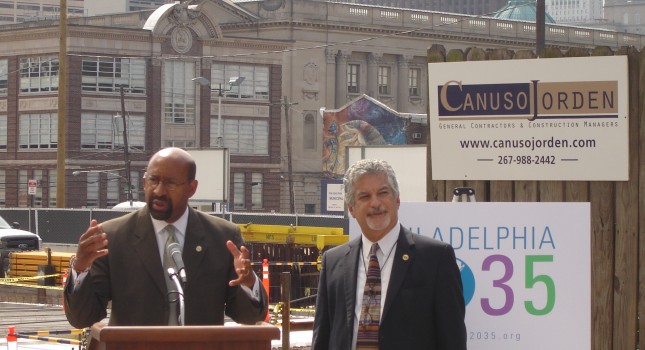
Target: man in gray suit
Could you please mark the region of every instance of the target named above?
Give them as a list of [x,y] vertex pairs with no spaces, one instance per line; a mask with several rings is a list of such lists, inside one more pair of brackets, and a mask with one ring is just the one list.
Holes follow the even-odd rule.
[[378,160],[361,160],[349,168],[344,176],[345,198],[349,212],[357,220],[362,232],[362,236],[326,252],[323,256],[316,305],[312,349],[317,350],[391,349],[466,350],[465,306],[462,283],[453,248],[449,245],[421,235],[415,235],[401,225],[398,216],[400,202],[398,185],[393,169],[386,162]]
[[242,246],[243,241],[238,227],[222,219],[204,214],[189,207],[187,202],[197,190],[196,165],[190,154],[180,148],[165,148],[151,157],[143,180],[147,205],[137,211],[100,224],[93,219],[87,231],[80,236],[77,252],[71,262],[72,274],[64,292],[65,313],[71,325],[80,329],[105,319],[108,302],[112,302],[109,324],[121,326],[132,325],[175,325],[179,323],[178,290],[174,290],[165,270],[166,247],[173,242],[179,247],[185,265],[186,281],[183,287],[185,302],[185,325],[223,325],[225,313],[238,323],[253,324],[265,318],[268,303],[266,293],[251,267],[248,250]]

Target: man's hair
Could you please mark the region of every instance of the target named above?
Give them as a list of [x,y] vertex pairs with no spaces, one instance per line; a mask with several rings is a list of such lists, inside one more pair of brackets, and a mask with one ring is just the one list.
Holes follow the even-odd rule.
[[343,183],[345,192],[345,202],[349,205],[354,205],[354,200],[355,190],[354,185],[363,175],[370,174],[382,174],[386,175],[389,184],[395,198],[399,196],[399,191],[398,182],[393,168],[386,161],[375,159],[364,159],[355,163],[347,170],[343,179]]

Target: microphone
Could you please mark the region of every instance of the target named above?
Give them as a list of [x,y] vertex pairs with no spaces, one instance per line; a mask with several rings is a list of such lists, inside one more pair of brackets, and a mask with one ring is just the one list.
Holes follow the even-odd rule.
[[182,283],[186,284],[186,275],[184,263],[182,258],[182,254],[181,249],[178,243],[174,242],[168,245],[167,248],[174,262],[177,269],[177,272]]

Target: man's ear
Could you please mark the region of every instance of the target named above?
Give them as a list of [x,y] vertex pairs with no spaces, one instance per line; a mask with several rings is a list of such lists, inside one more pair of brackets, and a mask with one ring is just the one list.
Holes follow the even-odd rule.
[[353,206],[349,205],[348,206],[348,210],[349,212],[352,216],[353,217],[355,218],[355,216],[353,212]]
[[194,179],[189,185],[190,190],[190,194],[189,197],[191,197],[195,194],[198,184],[198,180]]

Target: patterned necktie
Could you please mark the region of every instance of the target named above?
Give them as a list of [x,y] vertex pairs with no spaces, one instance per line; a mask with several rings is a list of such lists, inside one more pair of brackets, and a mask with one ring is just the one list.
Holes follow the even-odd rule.
[[381,300],[381,272],[376,253],[380,247],[375,243],[371,246],[369,263],[367,267],[367,275],[362,302],[358,331],[356,349],[379,349],[378,339],[380,318]]
[[176,286],[168,274],[167,270],[171,267],[176,270],[176,268],[169,249],[169,245],[176,242],[175,231],[175,227],[172,225],[167,225],[165,229],[168,235],[165,245],[163,262],[164,260],[164,274],[168,291],[169,311],[169,318],[168,325],[178,325],[178,315],[177,308],[178,304],[177,302],[178,298]]

